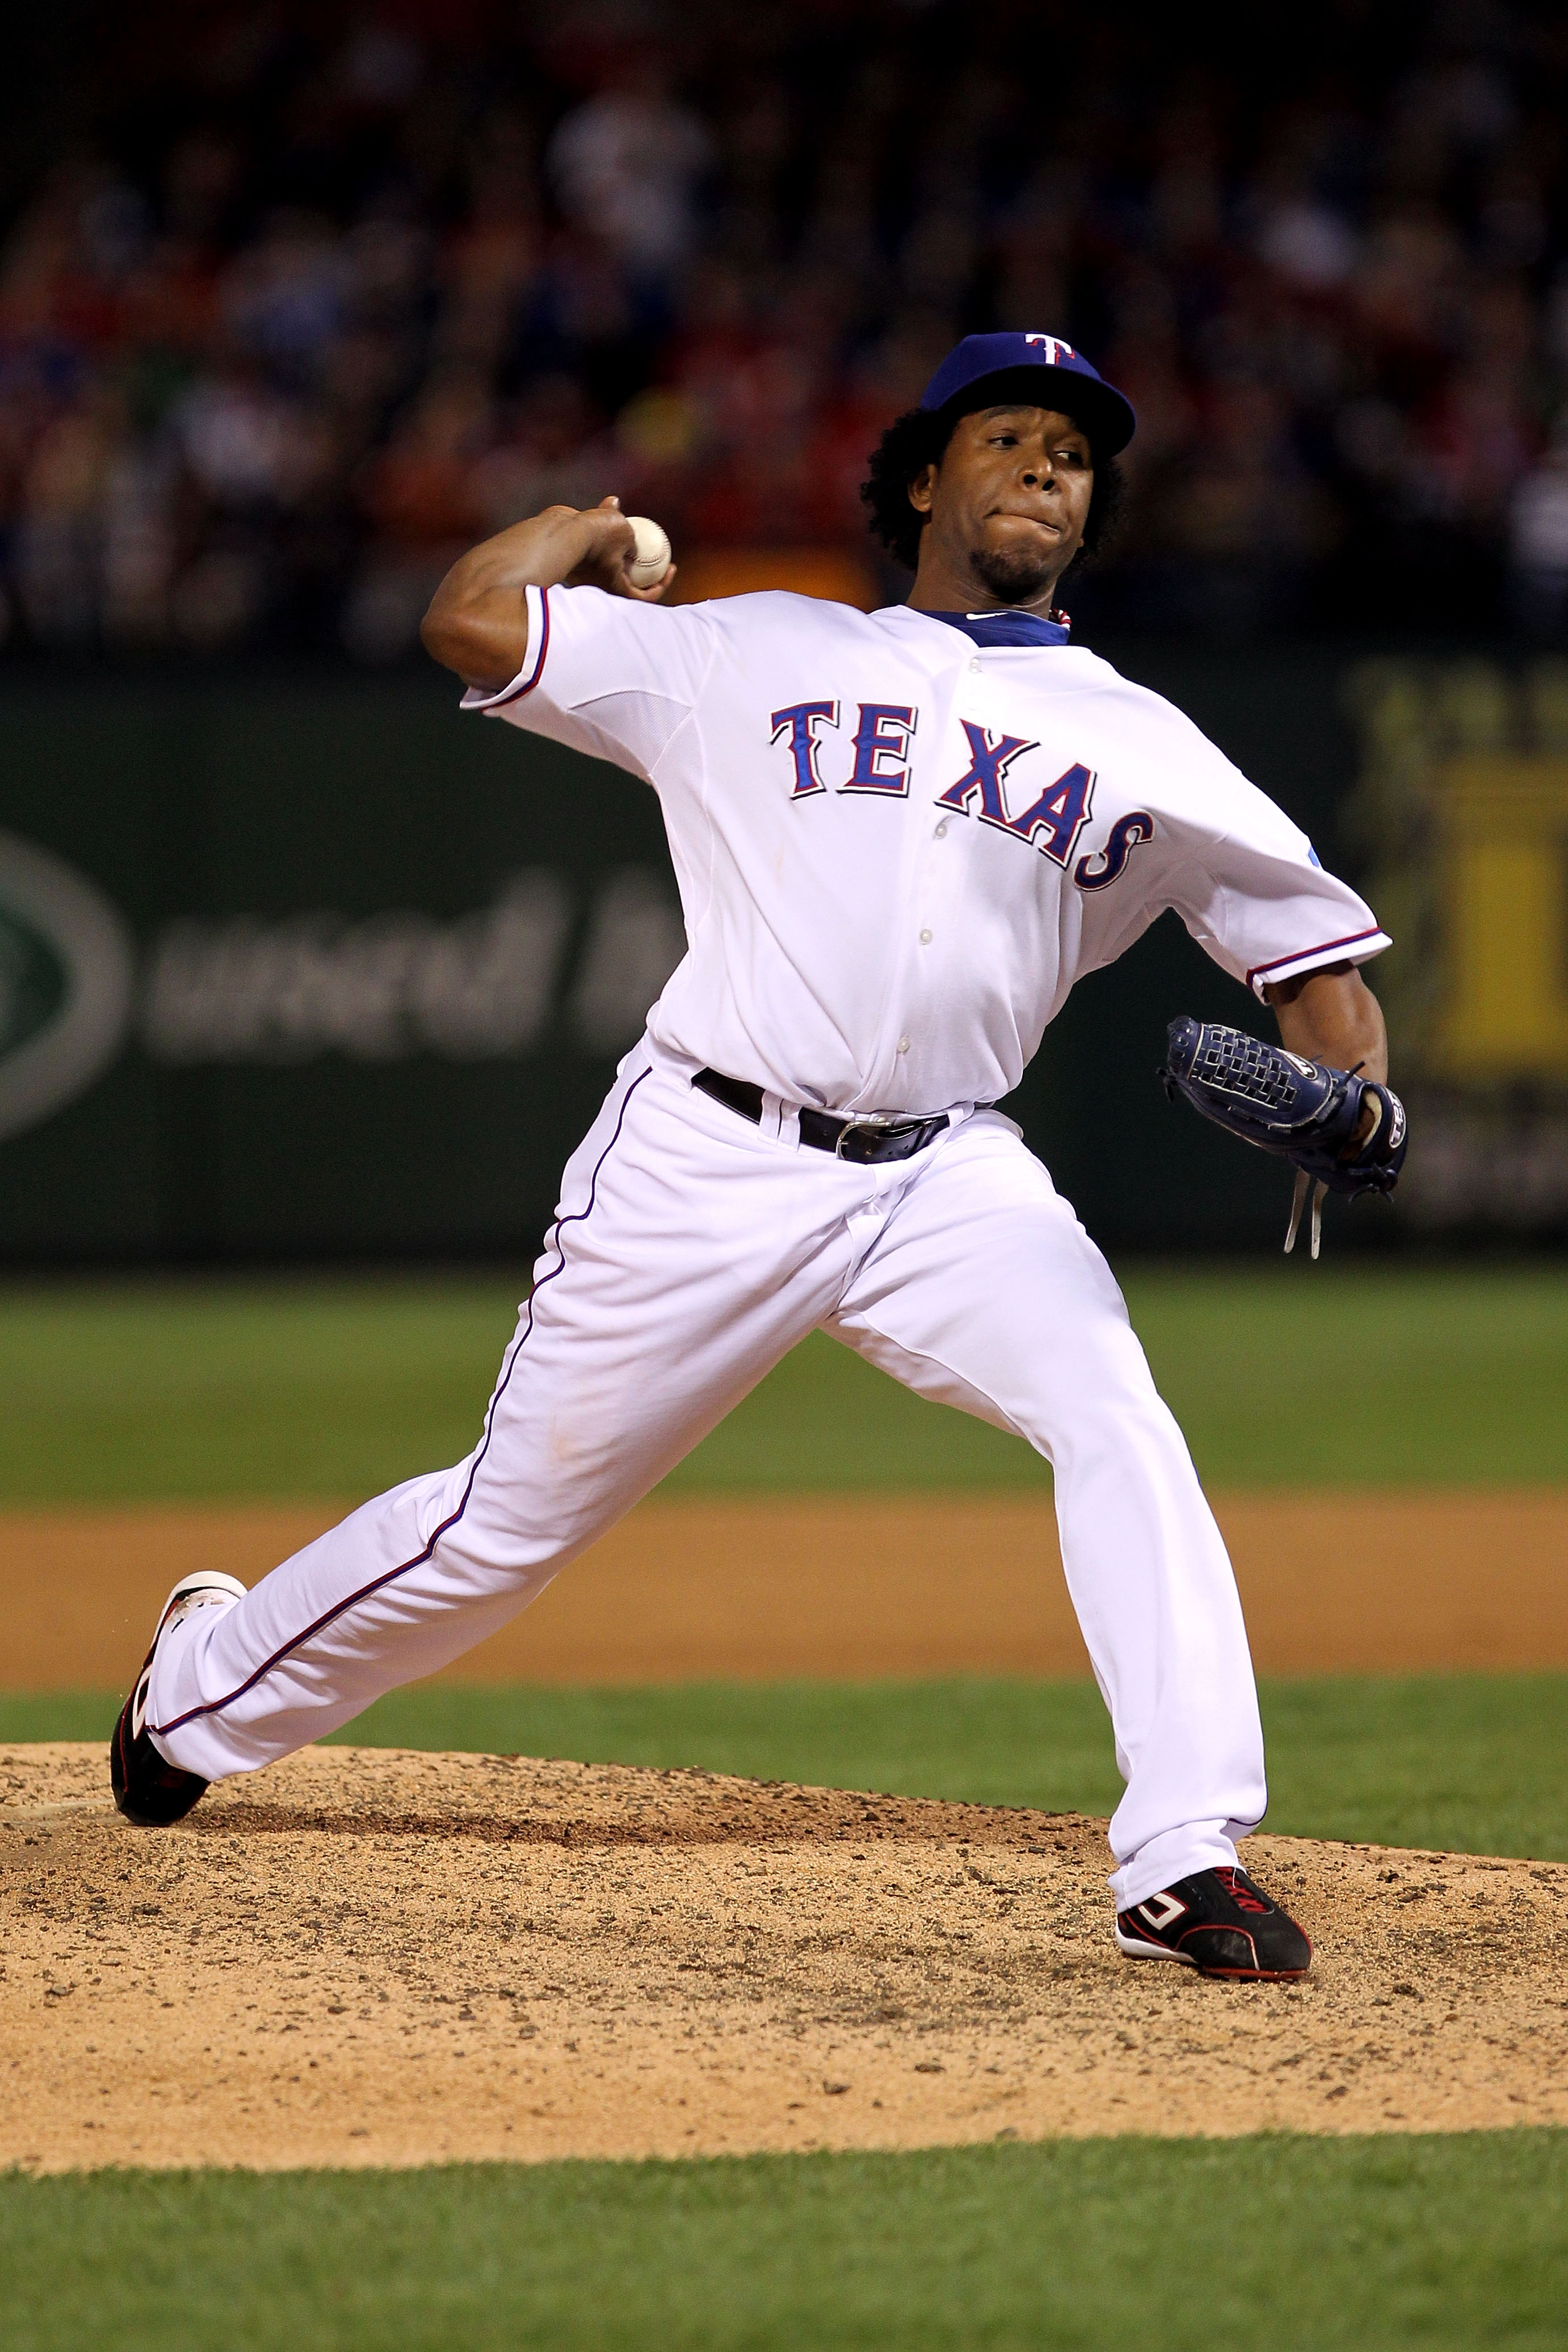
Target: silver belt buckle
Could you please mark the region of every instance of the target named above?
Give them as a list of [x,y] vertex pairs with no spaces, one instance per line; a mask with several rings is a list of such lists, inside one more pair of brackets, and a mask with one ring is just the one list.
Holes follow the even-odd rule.
[[846,1120],[834,1145],[834,1159],[842,1159],[845,1139],[856,1131],[866,1131],[873,1134],[901,1127],[914,1126],[919,1122],[894,1115],[870,1115]]

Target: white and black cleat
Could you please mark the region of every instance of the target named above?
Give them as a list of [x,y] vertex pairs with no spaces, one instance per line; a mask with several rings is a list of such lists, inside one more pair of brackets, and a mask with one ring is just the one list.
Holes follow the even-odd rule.
[[190,1812],[210,1783],[169,1763],[153,1746],[145,1727],[151,1674],[159,1645],[171,1628],[200,1608],[228,1608],[246,1596],[246,1588],[232,1576],[219,1571],[199,1571],[182,1580],[168,1597],[141,1670],[117,1722],[110,1750],[111,1788],[117,1809],[138,1826],[168,1826]]
[[1289,1981],[1307,1975],[1312,1949],[1306,1934],[1238,1866],[1222,1866],[1197,1873],[1117,1914],[1115,1934],[1118,1948],[1126,1956],[1178,1961],[1208,1977],[1247,1981]]

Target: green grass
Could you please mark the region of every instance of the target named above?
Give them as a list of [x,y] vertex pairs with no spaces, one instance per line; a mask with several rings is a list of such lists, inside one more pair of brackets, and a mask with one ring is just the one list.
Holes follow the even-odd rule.
[[[16,1283],[0,1290],[0,1504],[178,1497],[360,1496],[458,1458],[474,1444],[523,1283],[517,1274],[471,1276]],[[1124,1284],[1160,1384],[1186,1427],[1201,1473],[1211,1485],[1481,1485],[1568,1481],[1568,1268],[1559,1264],[1451,1271],[1289,1264],[1272,1267],[1131,1265]],[[965,1416],[916,1400],[830,1341],[817,1337],[789,1357],[668,1480],[670,1492],[1044,1486],[1050,1474],[1026,1445]]]
[[[673,2165],[459,2168],[418,2173],[136,2175],[0,2179],[0,2336],[9,2352],[361,2352],[788,2347],[1103,2347],[1151,2338],[1166,2352],[1277,2334],[1312,2351],[1561,2347],[1568,2338],[1568,2134],[1522,2131],[1428,2138],[1092,2143]],[[360,1495],[459,1456],[473,1444],[522,1283],[507,1276],[19,1284],[0,1290],[0,1503]],[[1133,1316],[1210,1485],[1474,1485],[1568,1481],[1568,1267],[1441,1271],[1333,1266],[1126,1269]],[[1108,1811],[1119,1790],[1093,1687],[977,1678],[930,1684],[573,1691],[424,1685],[383,1699],[344,1738],[673,1764],[932,1795]],[[1264,1686],[1276,1832],[1568,1860],[1568,1675],[1281,1682]],[[1044,1486],[1048,1473],[1017,1441],[914,1399],[823,1339],[791,1356],[669,1482],[674,1492]],[[105,1737],[117,1702],[95,1693],[0,1698],[0,1738]]]
[[[624,1690],[570,1690],[430,1683],[388,1696],[339,1736],[341,1741],[703,1768],[758,1777],[953,1799],[1110,1813],[1120,1793],[1105,1716],[1093,1685],[977,1678],[924,1683],[715,1685]],[[1318,1679],[1263,1685],[1271,1787],[1270,1832],[1568,1861],[1568,1675]],[[0,1696],[0,1739],[106,1738],[119,1702],[102,1693]]]
[[104,2175],[0,2182],[0,2249],[9,2351],[224,2352],[817,2352],[817,2347],[1059,2352],[1148,2343],[1172,2352],[1274,2340],[1316,2352],[1471,2352],[1479,2346],[1559,2352],[1568,2305],[1568,2133],[1525,2130],[1448,2137],[1173,2142],[1128,2139],[879,2155],[803,2156],[674,2164],[466,2167],[404,2173]]

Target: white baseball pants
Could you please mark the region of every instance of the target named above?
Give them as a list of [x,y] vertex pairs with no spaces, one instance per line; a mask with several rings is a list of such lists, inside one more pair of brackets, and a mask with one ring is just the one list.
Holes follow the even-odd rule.
[[1051,1462],[1067,1583],[1113,1725],[1125,1793],[1110,1827],[1120,1908],[1197,1870],[1228,1862],[1266,1806],[1261,1734],[1245,1630],[1229,1562],[1175,1420],[1158,1395],[1107,1264],[1009,1120],[977,1111],[909,1161],[863,1168],[800,1144],[791,1114],[769,1097],[761,1129],[690,1087],[690,1070],[643,1042],[632,1055],[563,1179],[561,1202],[474,1454],[372,1500],[277,1569],[227,1612],[195,1612],[160,1645],[147,1710],[154,1743],[168,1761],[211,1780],[260,1767],[339,1727],[385,1691],[441,1668],[513,1616],[644,1494],[809,1331],[822,1328],[914,1389],[1021,1434]]

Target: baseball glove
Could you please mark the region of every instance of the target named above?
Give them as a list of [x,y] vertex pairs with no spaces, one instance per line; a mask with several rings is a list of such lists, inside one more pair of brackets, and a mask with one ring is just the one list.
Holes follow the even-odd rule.
[[[1326,1192],[1389,1194],[1396,1186],[1407,1148],[1407,1123],[1402,1102],[1387,1087],[1297,1055],[1231,1027],[1182,1016],[1168,1024],[1166,1065],[1158,1073],[1169,1099],[1184,1098],[1202,1115],[1252,1145],[1291,1162],[1298,1172],[1285,1251],[1291,1252],[1308,1192],[1312,1193],[1311,1256],[1319,1256],[1322,1202]],[[1358,1145],[1355,1139],[1367,1102],[1377,1111],[1370,1134]]]

